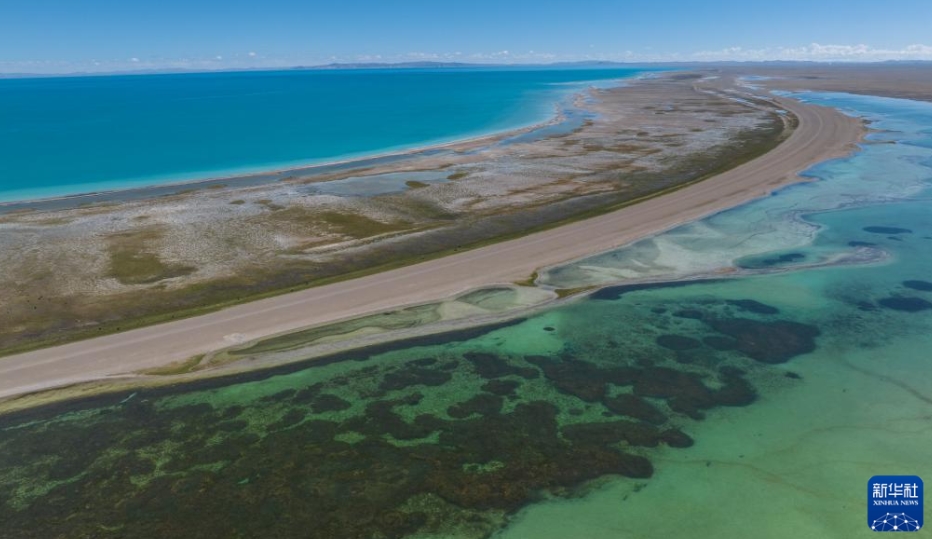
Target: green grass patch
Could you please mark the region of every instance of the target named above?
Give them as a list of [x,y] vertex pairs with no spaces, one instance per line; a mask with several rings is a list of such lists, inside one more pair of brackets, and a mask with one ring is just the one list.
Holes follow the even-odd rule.
[[457,218],[457,215],[447,210],[438,204],[428,199],[419,197],[407,196],[388,195],[382,199],[387,206],[399,212],[406,214],[411,219],[416,222],[425,221],[451,221]]
[[194,268],[178,265],[165,264],[157,255],[129,250],[116,250],[110,252],[110,268],[107,276],[115,278],[123,284],[131,285],[142,284],[149,284],[170,278],[187,275],[193,272]]
[[153,230],[145,230],[137,232],[120,234],[111,237],[108,249],[110,258],[108,271],[106,276],[116,278],[120,283],[128,285],[149,284],[170,278],[187,275],[194,272],[196,268],[177,264],[170,264],[165,262],[156,254],[151,251],[150,246],[151,242],[158,241],[162,235],[157,231]]
[[384,223],[359,214],[337,212],[335,211],[325,211],[318,214],[320,220],[328,225],[337,229],[340,233],[357,238],[363,238],[402,230],[410,226],[403,223]]
[[164,366],[142,371],[141,374],[157,376],[170,376],[190,373],[196,370],[204,358],[205,354],[200,354],[185,360],[172,363]]
[[515,281],[514,284],[518,286],[529,287],[536,287],[536,282],[539,276],[538,272],[534,271],[528,278],[523,280]]
[[312,230],[333,232],[359,239],[402,230],[410,228],[410,224],[397,222],[389,223],[382,222],[360,214],[329,210],[325,211],[319,211],[301,206],[292,206],[287,208],[276,211],[268,217],[277,221],[291,223]]
[[594,290],[598,287],[594,286],[585,286],[587,287],[563,288],[554,290],[554,291],[559,299],[563,299],[569,297],[584,293]]
[[257,204],[263,206],[272,211],[279,211],[285,209],[285,206],[280,205],[275,203],[270,199],[262,199],[254,201]]

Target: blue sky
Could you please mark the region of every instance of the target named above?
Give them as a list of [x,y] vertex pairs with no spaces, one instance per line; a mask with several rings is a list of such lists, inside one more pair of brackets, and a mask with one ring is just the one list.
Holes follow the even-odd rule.
[[595,59],[633,61],[800,59],[804,60],[932,59],[932,0],[776,0],[767,2],[722,0],[512,0],[473,0],[453,3],[440,0],[344,0],[323,2],[310,0],[4,0],[0,4],[0,72],[65,72],[178,67],[201,69],[311,65],[333,62],[434,60],[471,62],[530,63]]

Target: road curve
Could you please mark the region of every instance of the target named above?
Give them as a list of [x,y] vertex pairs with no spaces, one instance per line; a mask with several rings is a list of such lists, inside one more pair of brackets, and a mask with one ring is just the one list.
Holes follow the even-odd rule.
[[403,305],[442,299],[469,289],[523,279],[537,269],[615,248],[655,233],[765,195],[780,186],[799,181],[797,173],[818,162],[848,154],[865,131],[861,122],[832,109],[780,98],[779,104],[799,117],[799,125],[792,135],[773,151],[729,171],[677,191],[594,218],[458,254],[394,270],[235,306],[210,314],[7,357],[0,359],[0,399],[164,365],[242,341],[394,308]]

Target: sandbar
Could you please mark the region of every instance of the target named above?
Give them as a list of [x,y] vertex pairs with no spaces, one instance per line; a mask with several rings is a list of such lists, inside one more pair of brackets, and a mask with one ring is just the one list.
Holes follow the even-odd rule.
[[806,181],[797,174],[816,163],[850,154],[867,131],[862,122],[830,108],[801,103],[791,99],[776,98],[777,104],[797,117],[799,123],[789,138],[769,153],[716,176],[600,216],[507,241],[402,268],[239,305],[205,315],[12,356],[0,360],[0,399],[54,388],[120,376],[176,362],[243,342],[404,306],[440,300],[473,289],[523,280],[539,269],[606,251],[768,194],[793,182]]

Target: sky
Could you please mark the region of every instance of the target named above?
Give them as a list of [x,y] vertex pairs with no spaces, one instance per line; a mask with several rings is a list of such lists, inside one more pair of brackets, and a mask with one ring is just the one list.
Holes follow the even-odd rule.
[[874,61],[885,60],[932,60],[932,0],[614,0],[474,0],[455,2],[436,0],[29,0],[0,0],[0,73],[54,73],[176,68],[205,70],[319,65],[334,62],[452,61],[476,63],[540,63],[593,60],[639,62],[755,60]]

